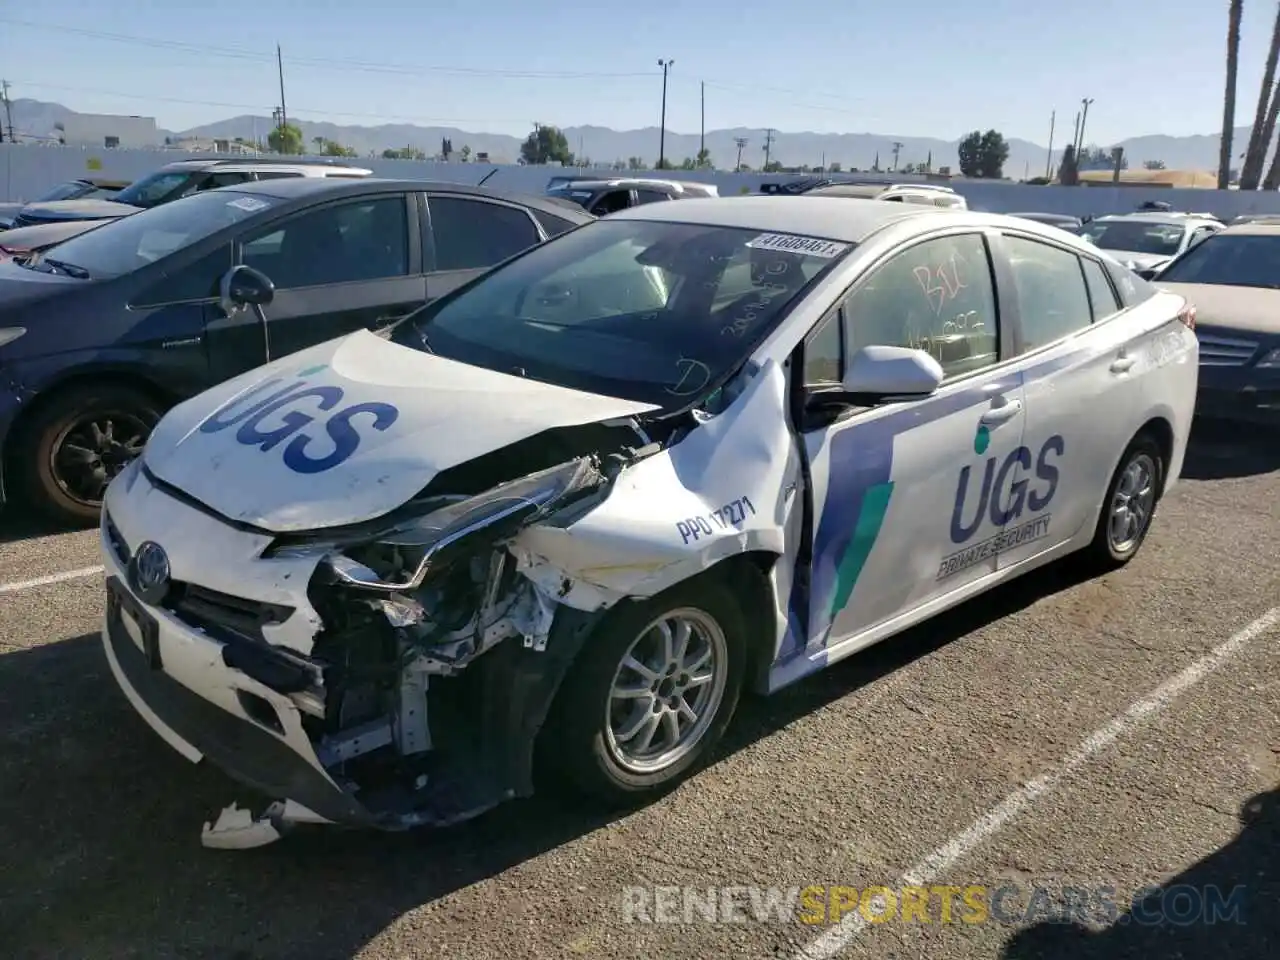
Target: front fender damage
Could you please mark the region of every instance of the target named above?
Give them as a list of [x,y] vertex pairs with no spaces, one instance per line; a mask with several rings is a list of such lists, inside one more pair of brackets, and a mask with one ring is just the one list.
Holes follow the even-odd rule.
[[[465,821],[511,798],[532,796],[534,747],[560,685],[587,637],[611,609],[627,599],[649,597],[727,558],[748,552],[790,558],[802,512],[798,507],[799,453],[785,425],[785,375],[774,363],[758,370],[729,409],[678,436],[642,437],[642,446],[602,446],[544,472],[573,474],[572,495],[524,512],[492,511],[498,521],[476,525],[446,548],[435,545],[411,558],[332,544],[289,546],[294,553],[314,549],[320,562],[307,596],[322,622],[308,656],[324,680],[312,689],[286,692],[303,716],[318,767],[366,813],[360,825],[392,830]],[[255,820],[231,809],[205,833],[205,844],[228,847],[269,842],[320,805],[294,795]],[[771,573],[778,637],[786,628],[781,602],[790,586],[791,563],[782,563]]]

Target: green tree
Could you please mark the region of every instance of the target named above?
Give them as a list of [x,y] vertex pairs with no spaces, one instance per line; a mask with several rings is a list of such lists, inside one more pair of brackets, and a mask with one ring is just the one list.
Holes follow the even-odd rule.
[[692,171],[697,169],[697,161],[692,157],[686,157],[681,163],[679,169],[686,171]]
[[462,162],[470,162],[472,152],[470,146],[464,144],[459,155]]
[[1003,167],[1009,156],[1009,147],[1002,134],[992,128],[984,133],[976,130],[963,137],[958,146],[960,172],[967,177],[997,179],[1003,176]]
[[301,154],[303,150],[304,139],[301,131],[295,124],[284,124],[271,131],[268,135],[268,145],[272,151],[282,154]]
[[557,162],[570,167],[573,162],[573,156],[564,133],[558,128],[552,126],[538,125],[535,131],[530,134],[522,144],[520,150],[522,159],[529,164],[545,164],[551,162]]
[[828,171],[832,173],[838,173],[842,172],[842,167],[841,163],[837,162],[833,162],[829,164]]
[[709,150],[704,147],[698,153],[696,159],[696,167],[699,169],[713,169],[714,165],[711,158]]
[[672,170],[676,169],[675,164],[670,160],[664,157],[655,164],[654,169],[659,170]]
[[1161,160],[1146,160],[1143,165],[1146,170],[1156,171],[1165,170],[1166,166],[1165,162]]
[[782,165],[780,161],[772,160],[765,164],[762,169],[764,173],[778,173],[782,171]]
[[353,157],[357,156],[357,152],[352,148],[343,145],[335,141],[324,139],[322,143],[321,155],[335,157]]
[[643,170],[647,167],[642,157],[632,156],[627,160],[627,169],[633,171]]
[[1060,185],[1072,186],[1077,185],[1079,181],[1074,144],[1068,144],[1064,149],[1058,172],[1058,181]]

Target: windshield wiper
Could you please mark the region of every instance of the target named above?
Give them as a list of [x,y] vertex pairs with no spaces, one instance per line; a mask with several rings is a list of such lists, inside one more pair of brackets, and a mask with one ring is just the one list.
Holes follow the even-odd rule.
[[71,277],[78,279],[90,279],[89,271],[82,267],[59,260],[47,257],[43,257],[41,262],[48,265],[55,270],[59,270]]

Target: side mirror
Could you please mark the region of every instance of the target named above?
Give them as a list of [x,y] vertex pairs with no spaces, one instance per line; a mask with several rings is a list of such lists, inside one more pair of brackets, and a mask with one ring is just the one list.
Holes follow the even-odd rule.
[[229,270],[222,278],[220,284],[220,299],[223,310],[228,315],[245,306],[249,305],[261,307],[271,303],[274,297],[274,284],[265,274],[249,266],[239,265]]
[[1139,277],[1147,281],[1153,280],[1159,272],[1159,268],[1153,268],[1152,267],[1139,269],[1134,271]]
[[874,402],[892,397],[911,398],[932,395],[944,379],[944,372],[938,361],[925,351],[902,347],[873,345],[862,348],[850,357],[840,391],[852,398]]

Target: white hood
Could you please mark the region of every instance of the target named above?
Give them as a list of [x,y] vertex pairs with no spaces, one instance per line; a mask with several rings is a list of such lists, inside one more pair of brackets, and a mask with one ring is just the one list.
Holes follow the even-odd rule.
[[571,390],[471,366],[399,346],[365,331],[291,355],[228,381],[174,408],[156,427],[143,459],[153,474],[229,518],[275,532],[310,530],[375,519],[408,501],[442,471],[552,428],[621,418],[657,409],[649,405]]

